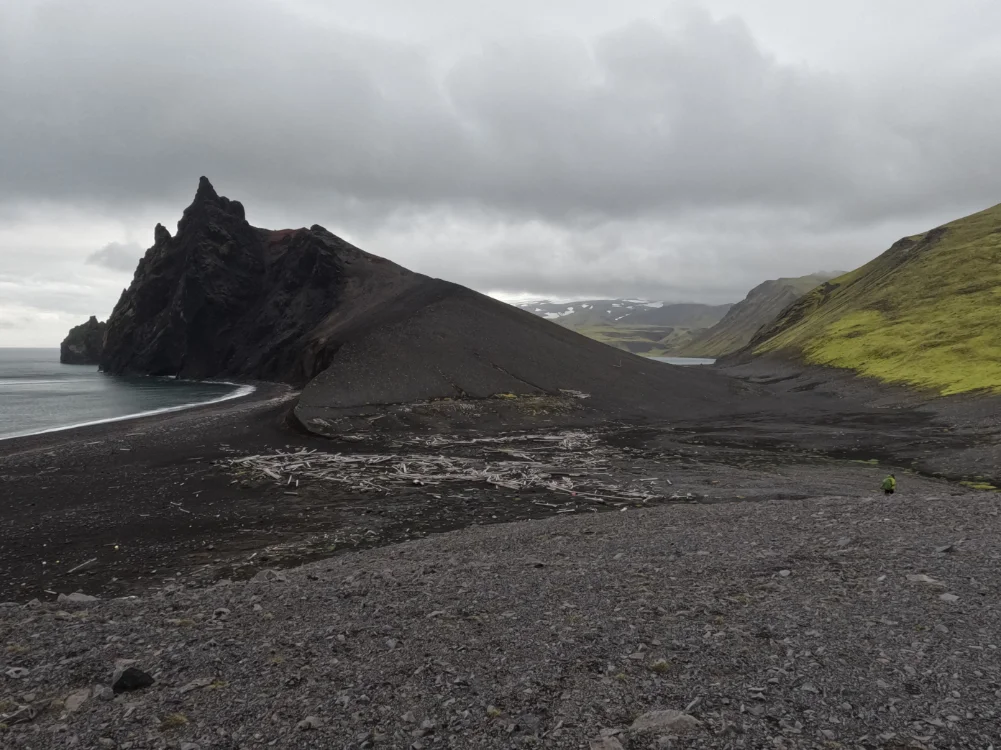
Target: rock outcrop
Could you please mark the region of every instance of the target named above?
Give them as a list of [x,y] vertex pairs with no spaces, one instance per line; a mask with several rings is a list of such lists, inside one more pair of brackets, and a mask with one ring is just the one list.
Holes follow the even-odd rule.
[[304,383],[326,368],[346,336],[358,325],[365,326],[384,313],[391,301],[418,289],[435,286],[435,281],[362,251],[316,225],[308,229],[270,231],[249,225],[241,203],[219,196],[207,179],[202,177],[193,203],[185,210],[174,237],[161,225],[156,226],[154,243],[139,264],[131,286],[124,292],[108,322],[107,340],[100,367],[111,374],[134,373],[203,379],[226,376]]
[[107,324],[98,320],[95,316],[91,316],[88,321],[71,329],[60,347],[60,362],[64,364],[81,365],[95,365],[99,364]]

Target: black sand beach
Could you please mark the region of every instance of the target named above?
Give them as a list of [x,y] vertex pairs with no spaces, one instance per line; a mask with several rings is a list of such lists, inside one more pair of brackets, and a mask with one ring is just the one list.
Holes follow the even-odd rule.
[[[0,600],[48,599],[77,590],[106,597],[136,592],[172,579],[199,586],[221,578],[246,578],[261,568],[290,566],[300,562],[468,526],[569,513],[589,513],[668,503],[713,503],[874,493],[887,470],[898,469],[903,493],[934,485],[936,493],[967,493],[967,488],[926,475],[975,463],[968,458],[996,450],[993,434],[976,435],[948,425],[941,416],[922,408],[871,408],[860,395],[835,397],[820,390],[747,399],[740,414],[710,413],[697,403],[688,414],[676,399],[662,420],[617,420],[582,409],[572,414],[545,412],[513,430],[509,402],[497,402],[495,411],[482,416],[482,428],[463,430],[464,440],[486,435],[555,433],[572,428],[589,436],[590,447],[566,458],[607,485],[650,489],[648,500],[606,504],[543,489],[519,491],[477,482],[449,483],[447,487],[388,487],[305,480],[297,488],[261,475],[241,474],[218,463],[235,457],[303,449],[349,454],[454,456],[471,462],[497,459],[493,448],[471,445],[427,446],[420,441],[441,432],[428,423],[416,430],[378,430],[378,420],[341,438],[325,439],[296,428],[289,416],[294,394],[283,386],[262,385],[247,398],[175,413],[0,442]],[[531,441],[514,440],[506,449],[533,452]]]

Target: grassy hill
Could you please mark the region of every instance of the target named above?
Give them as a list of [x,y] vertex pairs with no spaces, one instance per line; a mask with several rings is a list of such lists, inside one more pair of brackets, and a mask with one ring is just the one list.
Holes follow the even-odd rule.
[[744,353],[789,355],[813,364],[849,369],[885,381],[951,394],[983,390],[1001,392],[1001,205],[903,240],[863,267],[819,286],[783,312],[773,324],[756,335]]
[[770,323],[791,304],[816,286],[840,274],[823,272],[806,276],[765,281],[750,291],[745,299],[733,306],[721,320],[706,331],[677,346],[672,353],[677,356],[700,357],[719,357],[737,351],[748,344],[754,335],[761,327]]

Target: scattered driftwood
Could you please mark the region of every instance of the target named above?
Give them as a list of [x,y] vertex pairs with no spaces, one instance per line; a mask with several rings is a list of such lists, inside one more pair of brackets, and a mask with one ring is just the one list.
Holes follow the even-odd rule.
[[97,562],[97,558],[92,558],[69,570],[68,573],[69,574],[82,570],[88,567]]
[[314,448],[230,458],[220,462],[234,470],[268,478],[285,487],[299,487],[301,482],[335,482],[359,492],[373,491],[389,493],[403,487],[434,487],[450,483],[483,484],[515,491],[545,490],[600,504],[618,506],[649,501],[657,497],[647,486],[634,489],[616,485],[599,478],[608,475],[605,452],[598,448],[596,436],[579,430],[555,433],[506,435],[495,437],[465,438],[436,435],[429,438],[399,441],[394,445],[400,449],[461,447],[480,451],[477,457],[407,452],[380,454],[322,452]]

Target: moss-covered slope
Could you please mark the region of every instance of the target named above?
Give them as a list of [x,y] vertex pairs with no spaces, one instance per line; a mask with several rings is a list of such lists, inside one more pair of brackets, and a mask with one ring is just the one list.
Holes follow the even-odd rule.
[[845,368],[885,381],[936,391],[944,395],[983,390],[1001,392],[1001,205],[916,236],[904,238],[867,265],[816,288],[784,311],[774,323],[756,335],[744,354],[793,356],[811,364]]
[[733,306],[721,320],[709,329],[673,351],[676,356],[703,357],[720,357],[738,350],[747,345],[757,331],[772,321],[791,304],[818,285],[840,274],[837,273],[817,273],[811,275],[792,278],[783,278],[766,281],[752,289],[745,299]]

